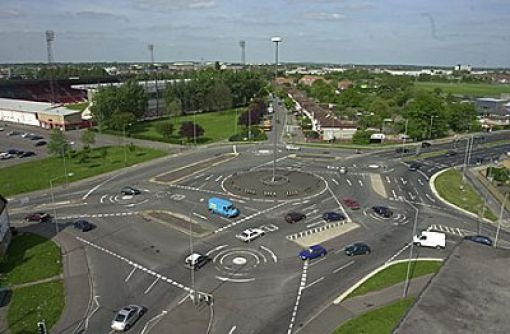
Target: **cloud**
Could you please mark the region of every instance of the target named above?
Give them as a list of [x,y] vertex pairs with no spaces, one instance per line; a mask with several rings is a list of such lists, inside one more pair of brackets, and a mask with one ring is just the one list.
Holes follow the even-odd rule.
[[144,9],[162,9],[166,10],[171,9],[204,9],[214,7],[218,4],[213,0],[134,0],[135,4]]
[[314,12],[309,12],[304,14],[305,19],[320,20],[337,21],[346,19],[345,15],[338,13],[315,12]]
[[21,12],[15,9],[11,9],[8,8],[4,9],[0,9],[0,19],[8,19],[19,18],[25,16],[24,13]]
[[75,15],[82,18],[87,19],[110,20],[122,20],[126,22],[130,21],[129,20],[128,18],[123,16],[111,13],[106,12],[90,11],[80,11],[73,14]]
[[210,8],[215,6],[217,4],[213,1],[197,1],[195,2],[193,1],[187,5],[190,8]]

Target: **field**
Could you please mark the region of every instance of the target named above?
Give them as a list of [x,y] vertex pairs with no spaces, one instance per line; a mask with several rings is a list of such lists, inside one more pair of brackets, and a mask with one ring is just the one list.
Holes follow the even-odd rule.
[[415,89],[420,89],[428,91],[432,91],[436,88],[440,88],[444,93],[450,93],[453,95],[457,95],[477,97],[498,97],[503,93],[510,94],[510,85],[479,84],[461,83],[452,83],[430,82],[415,82]]
[[[227,139],[236,132],[236,126],[238,132],[241,132],[243,126],[237,124],[237,117],[245,110],[242,108],[217,112],[201,113],[195,114],[195,122],[204,129],[204,133],[203,137],[197,139],[197,143],[201,144],[219,141]],[[188,121],[193,122],[194,115],[186,115],[175,118],[142,122],[132,126],[129,130],[132,137],[136,138],[159,141],[180,143],[180,138],[178,132],[182,123]],[[170,139],[165,139],[161,134],[156,131],[156,124],[163,122],[170,122],[174,124],[173,135]]]

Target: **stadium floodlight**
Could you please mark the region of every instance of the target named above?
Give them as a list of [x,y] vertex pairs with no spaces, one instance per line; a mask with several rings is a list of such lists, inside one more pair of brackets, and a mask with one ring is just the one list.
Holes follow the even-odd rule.
[[281,37],[272,37],[272,42],[277,43],[281,42],[282,41]]

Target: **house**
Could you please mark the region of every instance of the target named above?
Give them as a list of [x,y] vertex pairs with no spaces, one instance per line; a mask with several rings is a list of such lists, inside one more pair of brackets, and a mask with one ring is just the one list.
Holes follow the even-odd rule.
[[320,80],[327,82],[323,77],[315,75],[304,75],[299,81],[299,83],[307,86],[311,86],[315,81]]
[[352,86],[353,86],[353,82],[349,80],[345,79],[340,81],[339,81],[337,85],[337,89],[340,91],[346,90],[348,88]]
[[276,80],[276,84],[281,85],[292,85],[294,82],[295,81],[291,78],[283,77],[277,77]]

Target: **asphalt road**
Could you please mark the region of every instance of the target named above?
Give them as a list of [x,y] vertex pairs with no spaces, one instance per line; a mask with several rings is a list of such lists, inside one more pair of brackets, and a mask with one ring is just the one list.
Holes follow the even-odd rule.
[[[130,331],[137,333],[163,333],[171,331],[182,333],[205,333],[210,325],[210,333],[289,333],[306,332],[306,325],[340,294],[365,275],[390,260],[408,257],[415,222],[417,230],[433,227],[448,231],[446,250],[413,249],[413,256],[446,257],[462,235],[478,229],[480,224],[468,215],[464,215],[441,203],[430,190],[429,179],[434,173],[453,164],[463,164],[462,150],[455,156],[423,159],[421,171],[411,172],[394,151],[354,154],[348,150],[329,150],[303,147],[299,153],[285,151],[283,143],[279,139],[277,155],[279,168],[305,171],[323,179],[327,187],[314,196],[283,201],[254,199],[234,196],[225,192],[222,182],[234,173],[242,171],[272,169],[273,143],[248,145],[204,147],[128,168],[100,177],[55,189],[56,228],[62,233],[70,233],[79,238],[86,250],[90,265],[93,284],[94,307],[89,314],[88,328],[83,333],[108,333],[113,313],[122,306],[133,303],[145,306],[148,311]],[[297,255],[302,247],[286,237],[293,233],[325,225],[321,218],[322,212],[343,210],[358,227],[350,232],[324,242],[328,254],[323,258],[302,262]],[[54,211],[47,190],[12,198],[9,210],[12,222],[22,224],[21,219],[29,212],[37,210]],[[228,152],[238,152],[232,160],[195,172],[191,167],[189,176],[173,184],[161,184],[150,181],[156,176]],[[206,236],[199,238],[180,228],[149,219],[146,213],[152,210],[169,211],[212,232]],[[237,218],[229,219],[210,213],[207,208],[207,199],[212,196],[229,197],[242,213]],[[191,249],[209,255],[211,262],[193,274],[183,264]],[[344,255],[343,248],[354,241],[366,241],[373,249],[370,255],[351,258]],[[262,227],[267,233],[251,243],[242,243],[234,236],[249,227]],[[85,234],[74,230],[69,223],[79,218],[87,219],[98,227]],[[213,303],[194,306],[188,297],[193,287],[203,295],[213,295]],[[383,219],[371,211],[372,205],[387,205],[395,212],[393,218]],[[474,148],[473,155],[496,156],[505,152],[505,146],[490,148]],[[304,212],[308,218],[295,224],[287,224],[283,218],[290,211]],[[352,197],[359,201],[362,209],[354,211],[343,207],[339,200],[344,197]],[[139,188],[143,193],[135,196],[122,196],[119,189],[128,185]],[[280,123],[276,123],[278,133],[282,133],[285,116],[281,109],[275,108]],[[486,137],[488,142],[508,138],[509,134],[495,134]],[[482,232],[493,237],[495,229],[492,225],[482,224]],[[453,144],[438,144],[430,149],[449,149]],[[386,194],[374,190],[375,179]],[[339,165],[349,169],[345,175],[338,172]],[[500,237],[510,240],[506,232]]]

